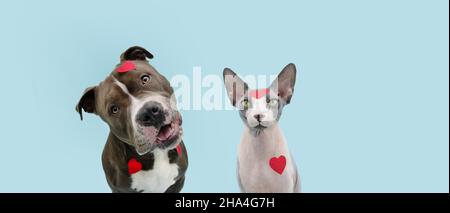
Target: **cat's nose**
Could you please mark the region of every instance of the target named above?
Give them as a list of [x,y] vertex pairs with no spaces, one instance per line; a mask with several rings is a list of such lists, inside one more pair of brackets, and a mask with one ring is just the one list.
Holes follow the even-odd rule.
[[255,117],[254,118],[259,122],[261,122],[261,121],[264,117],[264,115],[262,114],[257,114],[253,116]]

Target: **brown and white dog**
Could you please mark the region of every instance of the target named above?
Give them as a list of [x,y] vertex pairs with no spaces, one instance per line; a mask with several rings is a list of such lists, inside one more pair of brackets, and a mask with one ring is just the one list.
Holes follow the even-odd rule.
[[178,192],[183,188],[188,162],[188,157],[182,138],[181,116],[176,106],[176,102],[173,90],[168,80],[146,61],[153,58],[152,54],[143,48],[135,46],[128,49],[120,57],[120,63],[99,85],[87,88],[78,103],[76,109],[82,119],[82,111],[96,114],[109,125],[110,131],[102,156],[102,163],[108,184],[113,192]]

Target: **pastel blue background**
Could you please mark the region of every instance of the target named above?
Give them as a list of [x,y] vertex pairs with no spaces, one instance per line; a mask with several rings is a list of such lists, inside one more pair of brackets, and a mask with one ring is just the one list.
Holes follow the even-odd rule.
[[[300,170],[304,192],[449,192],[449,55],[448,0],[420,1],[416,0],[374,1],[347,0],[289,1],[139,1],[1,1],[0,6],[1,115],[0,192],[109,192],[101,166],[100,157],[109,129],[98,117],[86,114],[84,122],[73,109],[84,88],[98,83],[109,73],[118,61],[118,55],[129,46],[138,44],[149,49],[156,57],[150,62],[169,78],[177,74],[191,75],[193,66],[201,66],[203,74],[220,74],[225,66],[231,67],[240,74],[276,74],[289,62],[295,62],[299,70],[296,88],[292,104],[286,108],[280,123]],[[242,123],[235,111],[184,111],[185,141],[189,152],[190,162],[184,192],[238,192],[235,175],[236,148],[242,129]]]

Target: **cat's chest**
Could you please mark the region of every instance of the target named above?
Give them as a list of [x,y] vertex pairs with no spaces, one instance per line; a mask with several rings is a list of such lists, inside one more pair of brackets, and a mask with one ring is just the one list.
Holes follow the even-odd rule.
[[250,192],[291,192],[294,187],[295,167],[283,137],[270,137],[253,138],[244,136],[238,147],[238,174],[245,191]]
[[240,180],[246,191],[251,192],[292,192],[294,185],[295,170],[291,159],[288,152],[284,154],[276,155],[272,157],[258,158],[251,158],[241,157],[239,160],[239,168],[238,173]]

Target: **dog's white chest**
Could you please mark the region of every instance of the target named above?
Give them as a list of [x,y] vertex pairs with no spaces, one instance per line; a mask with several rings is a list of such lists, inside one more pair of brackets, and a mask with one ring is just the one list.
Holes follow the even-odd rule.
[[175,179],[178,174],[178,164],[170,164],[168,156],[167,151],[159,150],[155,150],[153,154],[154,154],[154,162],[153,169],[146,171],[142,170],[138,172],[131,175],[132,182],[131,183],[131,188],[139,192],[158,193],[162,193],[166,191],[169,187],[175,183]]

